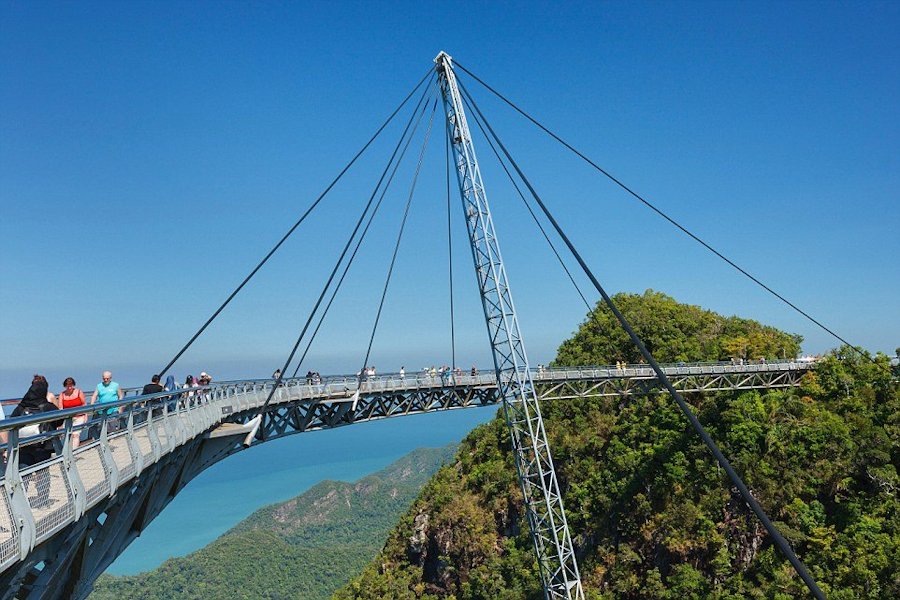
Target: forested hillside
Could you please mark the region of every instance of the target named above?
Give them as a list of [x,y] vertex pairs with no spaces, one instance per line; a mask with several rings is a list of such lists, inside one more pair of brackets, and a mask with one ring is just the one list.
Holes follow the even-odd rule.
[[[588,598],[738,599],[749,598],[807,598],[808,593],[766,534],[667,395],[624,399],[608,398],[579,402],[544,402],[543,409]],[[831,599],[900,597],[900,477],[900,401],[884,355],[873,363],[839,351],[827,357],[799,389],[766,393],[748,392],[689,396],[693,409]],[[455,462],[439,470],[392,532],[381,553],[335,599],[542,599],[505,426],[500,417],[470,433],[460,446]],[[694,360],[793,356],[799,348],[799,338],[745,319],[727,318],[649,291],[643,295],[618,294],[614,299],[661,360]],[[559,349],[556,364],[594,364],[637,359],[605,309],[599,307]]]
[[[628,319],[653,356],[660,362],[718,361],[733,358],[748,360],[796,357],[800,351],[801,336],[788,334],[755,321],[734,316],[726,317],[694,305],[682,304],[662,293],[649,290],[642,294],[619,294],[615,296],[615,304]],[[630,363],[639,363],[643,358],[607,306],[601,303],[572,336],[560,345],[555,363],[561,365],[612,364],[620,360]]]
[[210,545],[184,558],[170,559],[153,571],[134,576],[116,577],[105,575],[98,579],[90,600],[247,599],[295,599],[310,600],[328,598],[333,591],[344,584],[378,553],[390,529],[409,506],[430,476],[454,455],[455,445],[442,448],[416,450],[379,472],[353,483],[326,480],[292,500],[260,509]]

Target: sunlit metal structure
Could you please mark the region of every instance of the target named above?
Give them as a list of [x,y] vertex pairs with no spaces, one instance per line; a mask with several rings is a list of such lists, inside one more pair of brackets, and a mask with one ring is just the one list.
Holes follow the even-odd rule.
[[539,570],[546,599],[582,599],[584,595],[573,545],[567,522],[561,493],[531,374],[514,304],[462,100],[449,55],[442,51],[435,59],[447,118],[448,133],[455,160],[456,172],[498,383],[498,393],[502,401]]

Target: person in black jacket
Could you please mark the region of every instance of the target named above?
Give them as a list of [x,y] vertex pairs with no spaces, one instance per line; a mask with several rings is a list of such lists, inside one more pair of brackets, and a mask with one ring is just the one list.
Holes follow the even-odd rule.
[[[31,415],[57,410],[57,406],[48,400],[48,383],[43,376],[35,375],[31,385],[21,401],[12,412],[11,417]],[[54,452],[53,439],[43,440],[19,447],[19,468],[33,465],[51,458]],[[48,469],[39,469],[34,480],[35,489],[27,492],[32,507],[41,507],[50,504],[51,481]],[[40,424],[40,431],[45,432],[58,428],[63,423],[59,421]]]
[[[20,402],[11,413],[10,417],[17,417],[42,413],[58,409],[55,404],[48,400],[48,383],[43,376],[35,375],[30,387]],[[20,446],[19,454],[20,458],[20,467],[29,466],[50,458],[54,451],[52,440],[46,440],[41,442]],[[57,428],[59,423],[54,422],[40,425],[42,432]]]

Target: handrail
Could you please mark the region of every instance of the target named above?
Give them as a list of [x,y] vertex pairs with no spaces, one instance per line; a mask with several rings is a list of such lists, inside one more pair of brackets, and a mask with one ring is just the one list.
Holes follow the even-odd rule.
[[[34,549],[140,476],[143,472],[189,442],[196,444],[204,436],[223,437],[214,433],[233,413],[245,413],[260,408],[275,383],[271,378],[221,382],[145,395],[135,394],[114,402],[91,404],[0,421],[0,433],[5,442],[0,447],[7,455],[7,463],[0,484],[0,572],[28,556]],[[344,415],[355,409],[359,396],[401,395],[433,397],[433,391],[466,388],[464,407],[472,405],[470,392],[480,390],[487,393],[498,384],[493,370],[484,373],[441,376],[421,373],[405,374],[394,373],[363,379],[353,376],[323,377],[320,383],[308,383],[305,377],[285,379],[279,384],[274,405],[298,402],[306,405],[307,414]],[[536,369],[534,383],[550,389],[571,382],[587,382],[589,387],[622,378],[634,379],[641,388],[652,387],[653,376],[648,365],[626,365],[624,369],[611,366]],[[752,365],[710,363],[667,366],[666,370],[689,381],[696,375],[719,377],[726,374],[740,375],[733,381],[755,382],[754,373],[774,373],[773,386],[796,385],[797,376],[782,378],[782,373],[804,371],[813,364],[783,362]],[[363,409],[362,420],[382,418],[393,414],[370,414],[377,402]],[[437,406],[421,407],[421,411],[458,407],[458,405]],[[44,431],[47,423],[63,425]]]
[[[272,378],[217,381],[209,385],[165,391],[147,395],[134,394],[142,388],[128,388],[122,390],[126,397],[114,402],[87,404],[77,407],[0,420],[0,432],[35,424],[61,420],[90,412],[108,411],[115,409],[124,414],[135,405],[186,395],[200,394],[232,389],[242,386],[261,386],[267,390],[274,382]],[[362,383],[361,391],[375,391],[385,389],[384,383],[396,381],[395,387],[404,387],[414,382],[418,384],[425,382],[430,387],[451,383],[458,384],[463,383],[485,385],[495,381],[493,371],[482,371],[473,376],[465,370],[459,375],[450,374],[446,378],[417,371],[403,374],[388,373],[360,379],[355,375],[320,376],[320,383],[308,383],[306,376],[283,379],[280,385],[288,388],[306,386],[326,392],[342,391],[356,391],[358,384]],[[628,377],[627,371],[635,372],[652,371],[646,363],[633,364],[566,367],[545,367],[533,368],[534,379],[541,381],[555,379],[557,374],[566,374],[566,379],[596,376],[597,372],[607,372],[609,376],[621,374]],[[816,361],[801,361],[790,359],[770,362],[736,363],[729,361],[708,361],[685,363],[680,362],[662,365],[665,371],[709,367],[723,367],[733,369],[737,372],[750,372],[760,370],[785,370],[793,368],[810,368]],[[339,386],[338,390],[328,390],[333,386]],[[577,373],[574,377],[567,375],[571,372]]]

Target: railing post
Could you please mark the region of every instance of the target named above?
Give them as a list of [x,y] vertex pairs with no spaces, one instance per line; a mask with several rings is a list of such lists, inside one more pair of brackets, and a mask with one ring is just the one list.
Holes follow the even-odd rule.
[[146,419],[144,423],[150,443],[153,456],[153,462],[158,462],[162,454],[161,442],[160,442],[155,429],[155,425],[153,419],[152,408],[148,408]]
[[62,464],[64,473],[68,480],[69,486],[73,495],[74,522],[83,516],[86,501],[84,485],[76,468],[72,443],[73,416],[65,419],[64,428],[64,435],[61,454],[63,458]]
[[107,476],[110,486],[110,497],[114,497],[118,490],[120,475],[119,470],[111,449],[109,442],[107,420],[104,415],[101,424],[101,428],[99,436],[99,447],[103,460],[102,462],[108,466],[107,471]]
[[187,392],[184,398],[186,408],[186,412],[190,425],[188,438],[193,438],[202,430],[201,425],[201,416],[196,405],[196,396],[190,396],[191,392]]
[[36,527],[22,479],[19,470],[19,429],[9,429],[8,434],[7,462],[4,486],[9,499],[10,507],[14,521],[13,526],[18,527],[19,539],[19,552],[20,560],[25,560],[33,547],[36,535]]
[[133,411],[133,404],[129,408],[127,418],[127,426],[125,436],[126,442],[129,448],[135,468],[135,479],[137,479],[144,467],[143,455],[136,441],[134,432]]
[[166,435],[169,448],[168,447],[169,452],[173,451],[179,444],[178,436],[175,430],[175,426],[169,412],[169,402],[168,399],[162,403],[162,422]]

